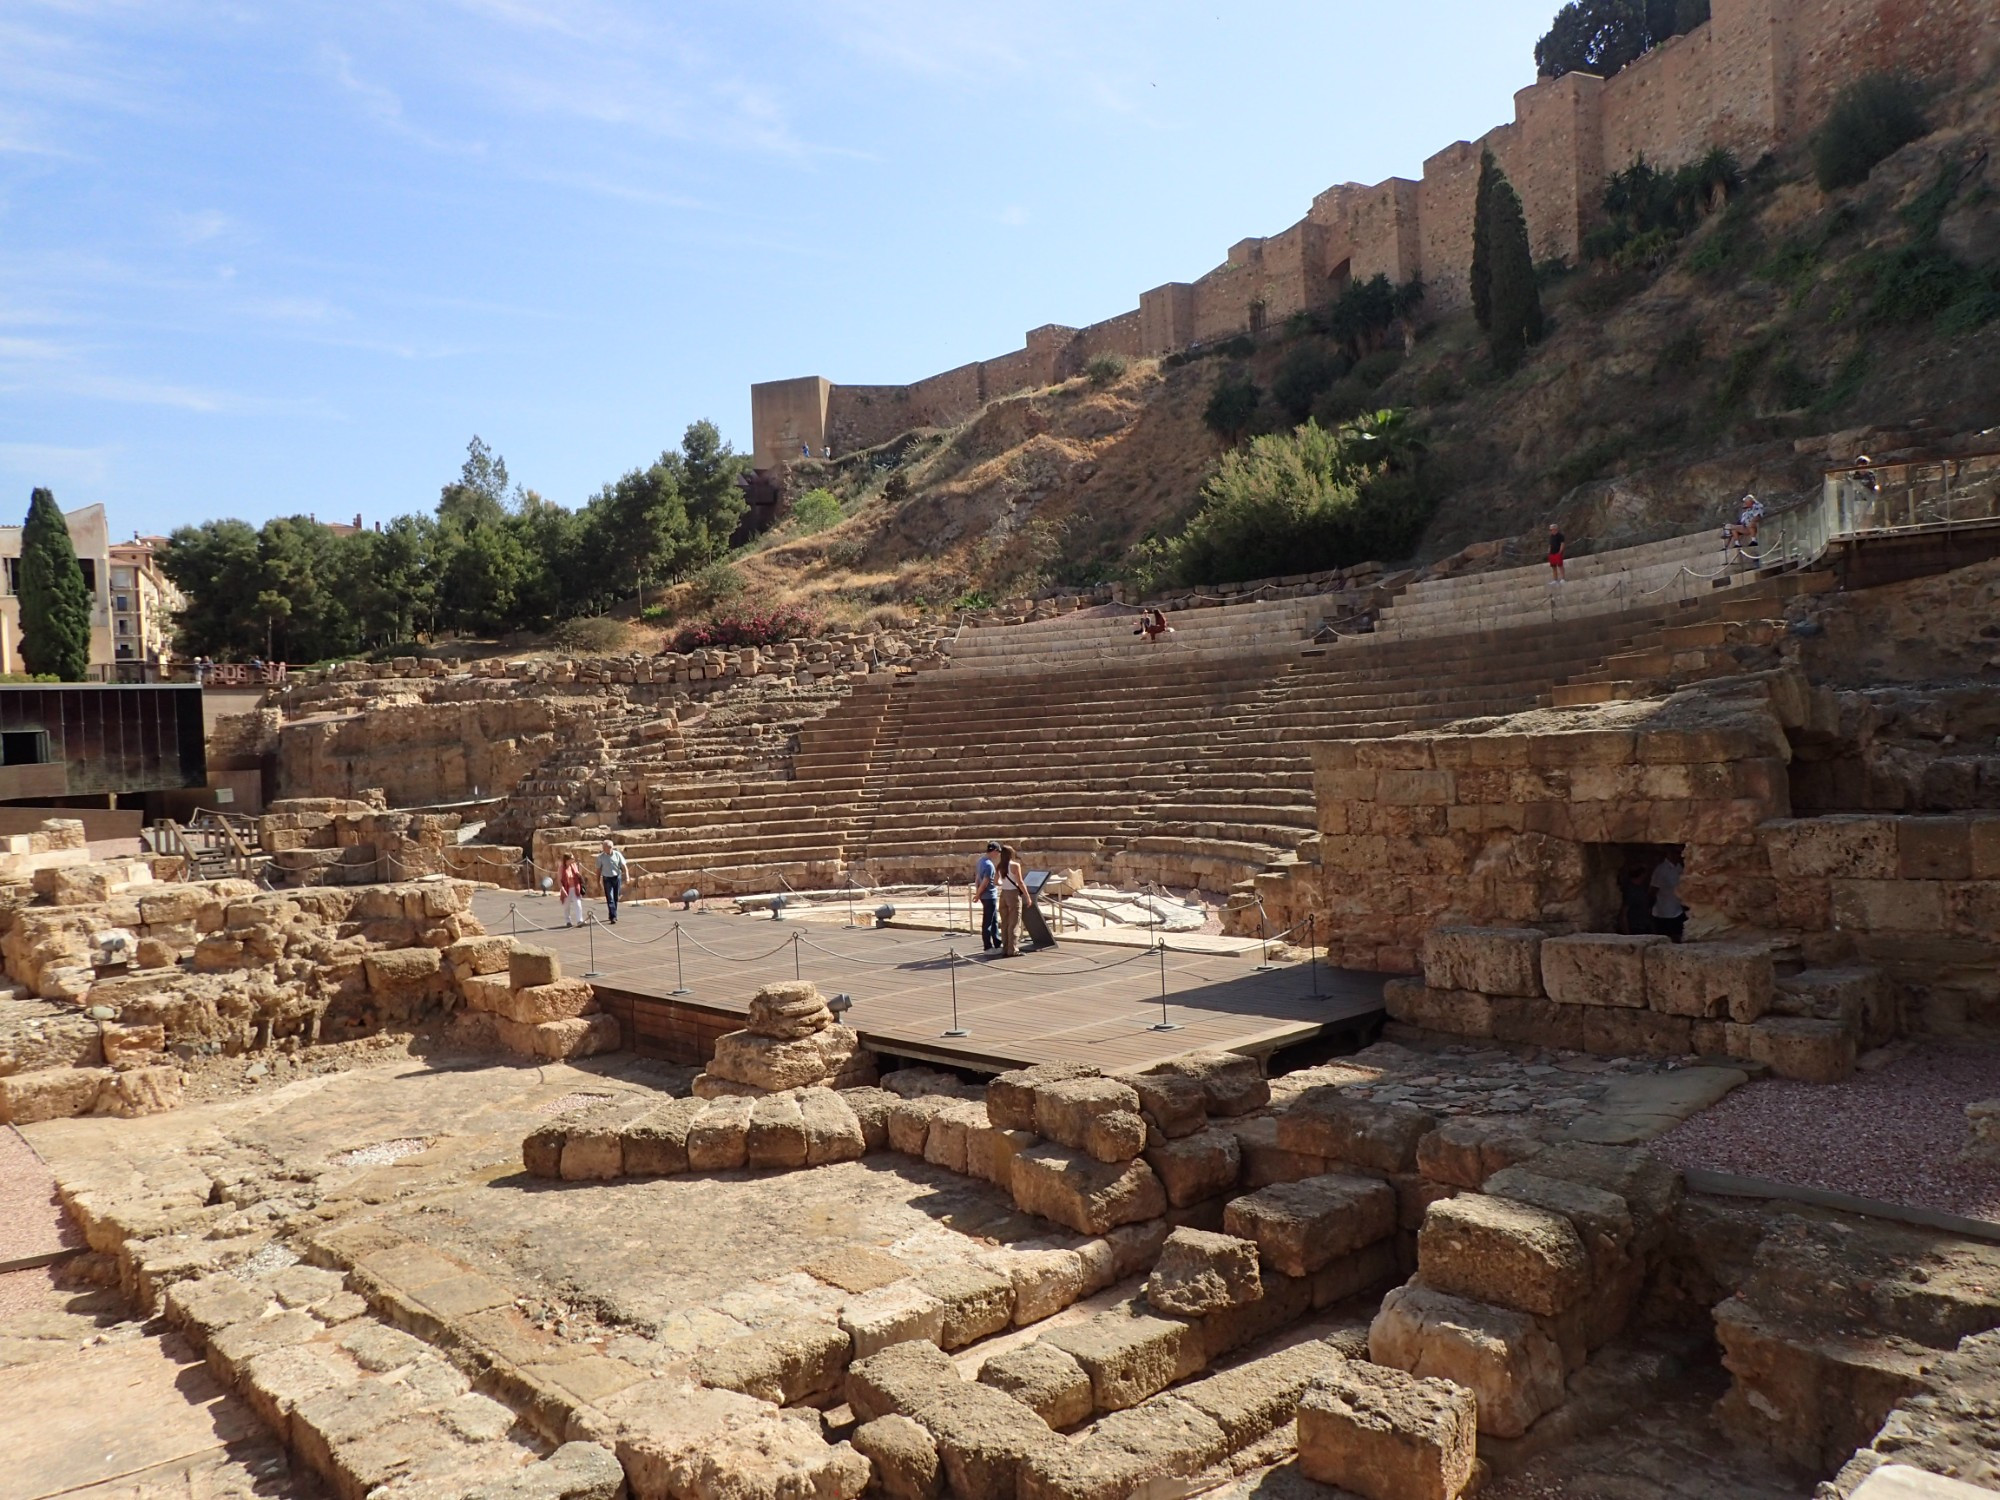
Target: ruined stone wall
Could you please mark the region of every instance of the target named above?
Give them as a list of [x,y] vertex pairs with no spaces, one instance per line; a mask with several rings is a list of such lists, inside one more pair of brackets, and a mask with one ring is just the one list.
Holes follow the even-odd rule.
[[[1427,159],[1421,185],[1395,179],[1370,187],[1346,183],[1319,195],[1306,219],[1274,236],[1238,242],[1226,263],[1191,283],[1171,283],[1142,294],[1140,308],[1077,335],[1089,352],[1156,355],[1240,333],[1321,302],[1351,276],[1425,280],[1433,312],[1461,307],[1467,299],[1473,196],[1481,150],[1491,150],[1521,193],[1537,258],[1575,257],[1600,208],[1604,179],[1640,157],[1671,168],[1721,145],[1747,161],[1807,137],[1843,84],[1869,71],[1896,71],[1937,82],[1976,77],[2000,52],[2000,15],[1987,0],[1714,0],[1711,22],[1663,45],[1604,82],[1582,74],[1539,82],[1516,94],[1516,118],[1474,142],[1458,142]],[[979,402],[1061,378],[1056,359],[1016,355],[962,368],[984,373],[984,386],[971,397],[960,370],[933,379],[949,383],[930,396],[913,394],[928,386],[833,388],[833,404],[850,420],[827,433],[837,453],[872,445],[916,424],[963,421]],[[770,385],[752,387],[758,454],[783,452],[777,424],[787,407]],[[911,392],[907,409],[890,393]]]

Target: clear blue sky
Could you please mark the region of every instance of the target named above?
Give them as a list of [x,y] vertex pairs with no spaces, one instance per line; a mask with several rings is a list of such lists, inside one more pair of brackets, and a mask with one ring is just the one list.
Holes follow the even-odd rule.
[[1029,326],[1087,323],[1135,307],[1142,288],[1205,273],[1237,238],[1284,229],[1326,185],[1419,173],[1424,156],[1508,119],[1556,0],[1210,0],[844,0],[689,3],[632,0],[0,0],[0,521],[25,512],[30,486],[50,484],[66,508],[103,501],[120,536],[226,515],[378,519],[431,506],[475,432],[504,454],[515,478],[571,506],[708,416],[747,450],[750,382],[813,373],[849,382],[904,381],[1017,347]]

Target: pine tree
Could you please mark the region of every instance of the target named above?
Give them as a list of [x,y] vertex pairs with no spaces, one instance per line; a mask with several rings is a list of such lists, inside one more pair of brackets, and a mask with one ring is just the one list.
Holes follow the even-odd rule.
[[1524,212],[1518,195],[1503,174],[1497,173],[1485,219],[1491,268],[1491,319],[1488,331],[1490,349],[1496,366],[1508,373],[1519,366],[1528,346],[1543,338],[1544,322]]
[[1471,268],[1471,300],[1476,321],[1482,330],[1489,330],[1491,319],[1491,255],[1486,220],[1494,182],[1501,177],[1494,155],[1488,150],[1483,151],[1475,198]]
[[19,577],[22,662],[31,675],[52,675],[63,681],[84,681],[89,668],[92,601],[63,515],[48,488],[35,488],[23,529]]

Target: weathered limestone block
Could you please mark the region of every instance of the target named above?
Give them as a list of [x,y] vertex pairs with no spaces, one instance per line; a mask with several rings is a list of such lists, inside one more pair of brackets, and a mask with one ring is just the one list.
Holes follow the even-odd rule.
[[1581,933],[1544,940],[1541,956],[1543,982],[1549,999],[1562,1004],[1640,1009],[1647,1008],[1645,972],[1646,950],[1669,944],[1666,936]]
[[1257,1242],[1263,1265],[1291,1277],[1307,1277],[1331,1261],[1391,1235],[1396,1228],[1396,1193],[1386,1182],[1336,1173],[1287,1184],[1275,1184],[1231,1201],[1224,1211],[1224,1231]]
[[1020,1401],[1053,1429],[1070,1428],[1090,1418],[1093,1410],[1092,1386],[1088,1374],[1074,1358],[1044,1339],[990,1356],[979,1371],[978,1380]]
[[364,960],[370,991],[376,993],[429,993],[440,985],[442,956],[438,949],[423,947],[412,947],[368,953]]
[[849,1407],[858,1420],[871,1421],[893,1413],[911,1415],[961,1380],[951,1360],[932,1342],[920,1339],[898,1342],[866,1355],[856,1354],[849,1366],[844,1390]]
[[775,1414],[730,1430],[717,1439],[682,1450],[668,1470],[668,1493],[680,1500],[858,1500],[870,1476],[869,1462],[846,1443],[828,1444],[816,1425]]
[[1173,1207],[1185,1207],[1234,1190],[1241,1169],[1241,1151],[1234,1133],[1219,1127],[1208,1127],[1198,1133],[1166,1141],[1147,1150],[1143,1155],[1158,1177]]
[[1023,1471],[1036,1457],[1060,1445],[1060,1440],[1030,1408],[989,1386],[960,1381],[939,1391],[911,1415],[933,1434],[951,1493],[966,1500],[1013,1500],[1018,1495]]
[[1131,1160],[1144,1146],[1146,1137],[1136,1092],[1129,1086],[1105,1077],[1082,1077],[1038,1085],[1035,1090],[1035,1128],[1043,1137],[1073,1149],[1087,1151],[1101,1161]]
[[460,938],[444,950],[445,959],[458,979],[462,980],[469,977],[507,974],[511,986],[510,955],[515,942],[511,937],[498,935]]
[[1090,1376],[1093,1406],[1102,1412],[1131,1407],[1175,1382],[1199,1371],[1206,1363],[1206,1350],[1199,1328],[1190,1322],[1145,1314],[1128,1308],[1112,1309],[1086,1321],[1051,1330],[1042,1340],[1070,1355]]
[[1673,1226],[1683,1198],[1683,1184],[1679,1173],[1657,1156],[1636,1148],[1565,1142],[1544,1149],[1522,1164],[1535,1175],[1583,1184],[1624,1200],[1633,1221],[1636,1250],[1647,1254],[1659,1246]]
[[566,1141],[566,1127],[559,1123],[543,1126],[528,1134],[523,1140],[523,1165],[526,1172],[534,1177],[559,1178],[561,1157]]
[[865,1359],[897,1344],[919,1340],[935,1347],[941,1339],[945,1309],[943,1301],[912,1281],[895,1283],[853,1296],[842,1307],[839,1323],[851,1338],[855,1360]]
[[791,1040],[810,1035],[834,1024],[835,1018],[815,985],[807,981],[771,983],[758,991],[750,1001],[747,1029],[754,1033],[782,1040]]
[[813,1088],[799,1091],[797,1095],[807,1147],[807,1166],[860,1159],[866,1152],[866,1140],[863,1128],[852,1106],[842,1094],[826,1089]]
[[689,1169],[693,1171],[717,1171],[741,1168],[746,1163],[746,1140],[753,1105],[750,1099],[737,1097],[708,1100],[690,1125],[687,1138]]
[[1311,1304],[1314,1309],[1323,1309],[1381,1289],[1402,1279],[1405,1271],[1396,1238],[1385,1238],[1334,1259],[1316,1271],[1310,1279]]
[[796,1093],[780,1093],[754,1099],[745,1138],[746,1165],[752,1169],[794,1170],[807,1165],[808,1148],[802,1111]]
[[975,1262],[937,1268],[920,1277],[917,1285],[939,1301],[942,1311],[936,1342],[946,1351],[961,1348],[1008,1328],[1013,1318],[1013,1284],[1011,1278]]
[[106,1064],[115,1068],[142,1067],[156,1063],[166,1044],[165,1027],[159,1024],[127,1025],[104,1023],[101,1038],[102,1055]]
[[86,1114],[92,1110],[105,1083],[114,1076],[110,1069],[95,1067],[61,1067],[14,1074],[0,1079],[0,1124],[22,1125]]
[[179,1107],[183,1099],[184,1075],[176,1064],[126,1069],[114,1072],[97,1095],[93,1112],[123,1118],[132,1118],[164,1112]]
[[1277,1145],[1278,1117],[1262,1115],[1232,1121],[1226,1126],[1238,1141],[1241,1160],[1239,1183],[1243,1189],[1252,1190],[1280,1182],[1290,1182],[1321,1174],[1328,1170],[1328,1163],[1319,1156],[1287,1151]]
[[1320,1376],[1301,1396],[1298,1418],[1299,1464],[1306,1476],[1371,1500],[1456,1500],[1472,1478],[1476,1456],[1475,1397],[1470,1390],[1447,1381],[1415,1377],[1397,1369],[1358,1361],[1342,1361]]
[[1121,1500],[1202,1472],[1227,1452],[1227,1438],[1211,1417],[1176,1396],[1167,1394],[1098,1421],[1078,1442],[1048,1446],[1032,1457],[1019,1475],[1019,1500]]
[[1583,1243],[1591,1262],[1593,1291],[1613,1286],[1634,1255],[1635,1229],[1629,1205],[1618,1195],[1581,1183],[1543,1176],[1530,1168],[1517,1166],[1500,1171],[1488,1179],[1484,1189],[1487,1194],[1558,1213],[1570,1221]]
[[1425,1283],[1450,1293],[1548,1317],[1560,1316],[1583,1296],[1589,1287],[1589,1260],[1582,1242],[1571,1222],[1557,1213],[1508,1200],[1476,1194],[1466,1194],[1433,1204],[1425,1218],[1418,1245],[1420,1275]]
[[1208,1415],[1223,1431],[1229,1451],[1242,1451],[1295,1420],[1300,1399],[1306,1389],[1343,1357],[1330,1343],[1312,1341],[1279,1352],[1243,1362],[1223,1374],[1209,1376],[1178,1387],[1172,1394]]
[[1150,1140],[1182,1138],[1199,1132],[1207,1123],[1206,1090],[1200,1080],[1182,1074],[1164,1073],[1127,1073],[1116,1075],[1117,1081],[1131,1087],[1139,1099],[1141,1115],[1148,1127]]
[[1810,1082],[1836,1082],[1852,1074],[1856,1058],[1856,1033],[1837,1021],[1777,1016],[1767,1016],[1751,1024],[1727,1023],[1726,1036],[1730,1054],[1767,1065],[1779,1077]]
[[1293,1278],[1262,1265],[1259,1272],[1263,1295],[1256,1301],[1238,1307],[1219,1309],[1204,1316],[1199,1322],[1205,1358],[1213,1362],[1238,1349],[1261,1340],[1291,1326],[1313,1310],[1312,1278]]
[[898,1100],[890,1106],[887,1118],[887,1139],[890,1147],[900,1153],[922,1159],[926,1155],[932,1122],[948,1103],[954,1102],[948,1097],[926,1095]]
[[1083,1258],[1077,1251],[1057,1248],[1030,1248],[1020,1245],[988,1254],[985,1264],[1009,1277],[1013,1290],[1014,1325],[1023,1326],[1044,1320],[1076,1302],[1086,1294]]
[[622,1170],[626,1176],[659,1176],[674,1175],[689,1170],[688,1139],[693,1122],[705,1105],[705,1101],[682,1098],[669,1100],[655,1106],[623,1128],[622,1133]]
[[1005,1190],[1011,1190],[1013,1162],[1020,1152],[1037,1143],[1039,1137],[1031,1130],[1002,1129],[988,1125],[982,1128],[969,1129],[967,1136],[967,1173],[972,1177],[995,1184]]
[[1545,935],[1537,929],[1452,926],[1433,929],[1425,935],[1422,948],[1424,983],[1432,989],[1470,991],[1487,995],[1538,996],[1542,994],[1541,947]]
[[1180,1227],[1170,1234],[1146,1286],[1147,1301],[1160,1311],[1180,1317],[1197,1318],[1223,1308],[1241,1306],[1262,1297],[1258,1246],[1251,1240]]
[[1101,1070],[1087,1064],[1051,1063],[999,1074],[987,1083],[986,1098],[990,1122],[998,1128],[1032,1130],[1036,1128],[1036,1090],[1046,1085],[1101,1076]]
[[564,1124],[560,1175],[567,1180],[611,1180],[624,1174],[625,1133],[631,1126],[648,1115],[654,1107],[649,1100],[625,1098],[598,1107]]
[[578,1441],[564,1444],[546,1459],[469,1492],[466,1500],[618,1500],[626,1494],[625,1473],[613,1451],[596,1443]]
[[1649,1008],[1662,1013],[1699,1019],[1725,1018],[1744,1023],[1756,1021],[1770,1010],[1776,975],[1769,948],[1762,944],[1735,942],[1668,943],[1651,946],[1644,955],[1646,992]]
[[1446,1120],[1418,1142],[1417,1169],[1425,1179],[1477,1191],[1493,1173],[1526,1159],[1542,1149],[1543,1142],[1531,1127],[1512,1118],[1467,1116]]
[[[532,1027],[532,1049],[535,1055],[551,1060],[562,1060],[616,1051],[623,1045],[622,1029],[616,1017],[606,1014],[596,1014],[563,1020],[546,1022]],[[503,1027],[513,1024],[502,1021],[498,1024]]]
[[508,972],[511,985],[518,989],[554,983],[563,978],[559,956],[550,949],[515,943],[508,955]]
[[1413,1375],[1451,1381],[1474,1393],[1479,1431],[1497,1437],[1519,1437],[1541,1415],[1561,1404],[1566,1393],[1564,1360],[1557,1346],[1530,1315],[1442,1293],[1419,1282],[1390,1291],[1369,1330],[1369,1357],[1375,1364],[1397,1368]]
[[456,982],[469,1010],[484,1013],[505,1014],[511,1006],[514,992],[508,976],[503,972],[487,975],[475,975],[462,978]]
[[1194,1052],[1162,1063],[1147,1071],[1156,1074],[1172,1073],[1199,1080],[1203,1086],[1208,1114],[1217,1117],[1233,1117],[1248,1114],[1267,1105],[1270,1100],[1269,1085],[1256,1058],[1229,1052]]
[[1874,880],[1895,880],[1900,872],[1895,818],[1881,815],[1859,815],[1772,821],[1759,830],[1769,852],[1773,875],[1780,880],[1819,878]]
[[706,1071],[718,1077],[773,1092],[824,1083],[838,1074],[858,1050],[858,1035],[852,1029],[834,1026],[798,1039],[782,1040],[740,1030],[719,1036]]
[[741,1392],[781,1406],[804,1401],[838,1390],[842,1385],[851,1347],[848,1334],[835,1324],[796,1321],[758,1330],[705,1353],[696,1363],[695,1372],[704,1385]]
[[1493,1035],[1493,1007],[1491,997],[1473,990],[1429,988],[1421,978],[1404,977],[1385,981],[1383,988],[1384,1010],[1391,1020],[1429,1031],[1485,1039]]
[[901,1414],[891,1414],[860,1425],[850,1438],[855,1449],[870,1461],[875,1485],[892,1500],[938,1500],[943,1488],[943,1474],[934,1439],[924,1427]]
[[889,1122],[890,1111],[898,1101],[896,1096],[881,1088],[871,1086],[839,1089],[838,1095],[851,1109],[861,1130],[865,1153],[887,1149],[890,1145]]
[[1432,1116],[1409,1105],[1353,1097],[1336,1085],[1321,1085],[1305,1090],[1278,1119],[1277,1142],[1280,1148],[1360,1168],[1388,1172],[1410,1172],[1416,1169],[1418,1144],[1437,1124]]
[[546,1022],[566,1020],[594,1013],[597,1009],[594,988],[586,979],[565,979],[542,985],[510,990],[504,999],[495,999],[495,1012],[519,1024],[538,1025]]
[[926,1133],[922,1155],[924,1160],[961,1174],[970,1174],[969,1158],[971,1138],[974,1132],[989,1129],[983,1101],[950,1099],[942,1102],[931,1116]]
[[1117,1227],[1159,1217],[1168,1207],[1159,1179],[1144,1161],[1106,1164],[1046,1142],[1020,1152],[1013,1161],[1011,1192],[1017,1207],[1086,1235],[1102,1235]]

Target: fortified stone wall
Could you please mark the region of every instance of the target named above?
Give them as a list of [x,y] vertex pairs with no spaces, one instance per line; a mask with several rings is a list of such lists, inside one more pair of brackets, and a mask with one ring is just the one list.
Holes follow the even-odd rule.
[[1223,265],[1192,283],[1170,283],[1142,294],[1138,309],[1080,330],[1051,325],[1029,334],[1023,350],[904,386],[845,387],[810,378],[752,386],[756,465],[767,470],[805,446],[845,453],[882,442],[918,425],[953,425],[993,398],[1069,378],[1094,355],[1154,356],[1277,323],[1336,294],[1352,279],[1424,280],[1433,312],[1463,304],[1471,249],[1471,209],[1481,151],[1491,150],[1521,194],[1537,258],[1575,257],[1598,212],[1604,179],[1642,155],[1655,164],[1676,166],[1718,145],[1748,161],[1801,140],[1818,125],[1838,88],[1864,72],[1899,71],[1938,82],[1964,80],[1989,67],[2000,37],[2000,15],[1980,0],[1714,0],[1711,22],[1654,50],[1607,81],[1576,73],[1519,91],[1514,119],[1476,142],[1457,142],[1427,159],[1422,180],[1338,185],[1317,196],[1307,218],[1274,236],[1239,241]]

